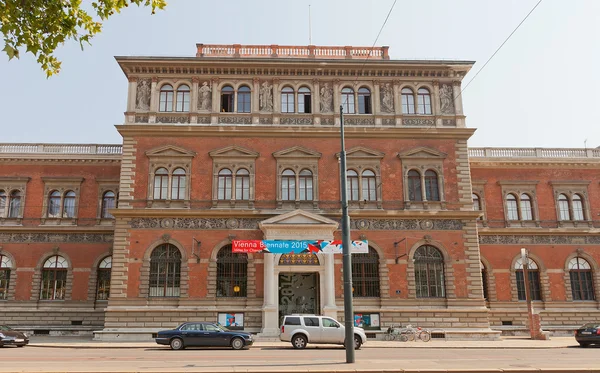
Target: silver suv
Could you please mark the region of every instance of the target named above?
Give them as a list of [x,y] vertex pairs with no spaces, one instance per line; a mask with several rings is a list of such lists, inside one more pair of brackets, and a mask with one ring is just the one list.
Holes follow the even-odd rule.
[[[280,331],[280,340],[292,343],[293,347],[297,349],[304,349],[308,343],[313,343],[318,344],[322,343],[329,344],[338,344],[345,345],[345,327],[339,322],[327,316],[309,315],[294,315],[285,315],[283,321]],[[354,336],[353,341],[355,349],[359,349],[367,340],[365,332],[362,328],[354,327]]]

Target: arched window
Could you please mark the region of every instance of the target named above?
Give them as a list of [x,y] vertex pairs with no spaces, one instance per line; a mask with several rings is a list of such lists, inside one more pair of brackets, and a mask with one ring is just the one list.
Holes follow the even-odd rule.
[[353,296],[356,297],[380,297],[379,258],[377,251],[371,247],[369,247],[369,253],[356,253],[352,254],[352,274]]
[[112,267],[112,257],[108,256],[101,261],[97,269],[97,289],[96,300],[108,300],[110,292],[111,269]]
[[285,169],[282,174],[281,185],[281,199],[284,201],[295,201],[296,197],[296,183],[295,185],[296,180],[294,171],[290,169]]
[[[528,277],[531,300],[542,300],[541,296],[540,279],[539,271],[537,263],[530,258],[528,258]],[[526,296],[524,280],[524,276],[523,263],[521,257],[515,263],[516,276],[518,297],[519,300],[526,300]]]
[[423,201],[421,186],[421,177],[419,172],[415,170],[410,170],[407,175],[408,183],[408,192],[410,201]]
[[171,200],[182,200],[186,199],[186,171],[182,168],[176,168],[173,172],[172,176],[171,187]]
[[358,90],[358,98],[359,114],[372,114],[371,93],[369,89],[364,87]]
[[585,219],[584,213],[583,198],[578,194],[574,194],[573,197],[572,201],[573,215],[573,220],[580,221],[586,220]]
[[360,197],[359,194],[359,179],[358,174],[356,171],[352,170],[347,170],[347,181],[348,195],[347,197],[349,201],[358,201]]
[[115,206],[115,193],[111,191],[106,191],[103,195],[102,199],[101,214],[101,218],[106,219],[110,219],[114,218],[110,213],[108,210],[114,208]]
[[228,86],[224,86],[221,90],[221,112],[234,112],[234,90],[231,86],[227,85]]
[[249,194],[250,188],[249,183],[250,185],[249,171],[245,169],[240,169],[236,171],[235,185],[236,187],[236,200],[249,200]]
[[480,260],[481,276],[482,278],[483,294],[484,299],[489,301],[488,288],[488,276],[486,268],[484,264]]
[[64,196],[63,207],[63,218],[74,218],[75,216],[75,205],[76,195],[74,191],[67,191]]
[[418,91],[418,114],[431,115],[432,113],[431,102],[431,98],[429,90],[425,88],[419,88]]
[[180,293],[181,254],[178,248],[171,244],[162,244],[153,250],[150,259],[150,268],[149,295],[152,297],[178,297]]
[[9,204],[8,215],[9,218],[18,218],[20,214],[21,202],[21,192],[17,190],[15,190],[11,192]]
[[423,245],[416,250],[414,254],[416,293],[416,298],[445,298],[444,268],[444,260],[441,252],[435,247],[428,245]]
[[245,86],[241,86],[238,90],[237,95],[237,113],[251,113],[251,91],[249,87]]
[[519,220],[519,217],[517,204],[517,200],[514,194],[511,193],[506,195],[506,204],[508,220]]
[[415,114],[415,108],[414,93],[412,89],[408,88],[403,88],[401,92],[402,100],[402,110],[403,114]]
[[289,87],[285,87],[282,89],[281,96],[281,112],[284,113],[294,113],[295,111],[294,92],[293,88]]
[[190,89],[188,85],[182,84],[177,88],[176,107],[176,112],[189,112],[190,102]]
[[569,260],[568,266],[571,283],[572,297],[574,301],[591,300],[595,300],[592,269],[589,263],[584,258],[576,257]]
[[372,201],[376,201],[377,199],[376,181],[376,177],[375,173],[371,170],[365,170],[362,174],[362,196],[363,200]]
[[311,171],[307,169],[302,169],[299,174],[299,200],[304,201],[309,201],[313,200],[313,175]]
[[66,291],[66,286],[68,266],[67,260],[61,256],[56,255],[47,259],[44,263],[42,271],[42,278],[40,298],[42,300],[64,300]]
[[218,174],[218,200],[230,200],[232,197],[232,174],[231,170],[225,168],[220,170]]
[[2,217],[6,216],[7,196],[6,192],[4,190],[0,190],[0,217]]
[[8,291],[10,283],[10,279],[11,269],[13,266],[12,262],[9,257],[4,255],[0,254],[0,300],[6,300],[8,296]]
[[426,198],[429,201],[439,201],[440,199],[438,183],[438,176],[436,172],[431,170],[426,170],[424,178],[425,180]]
[[56,218],[60,217],[61,201],[61,196],[60,192],[56,191],[52,191],[49,196],[48,203],[48,207],[47,216],[50,218]]
[[520,199],[521,199],[520,203],[521,209],[521,219],[524,220],[533,220],[532,205],[531,199],[529,195],[524,193],[522,193]]
[[298,113],[310,113],[312,112],[311,108],[312,104],[311,99],[311,92],[309,88],[305,87],[301,87],[298,92]]
[[174,93],[172,85],[166,84],[161,87],[160,91],[159,100],[159,112],[173,112],[173,95]]
[[569,203],[567,196],[564,194],[560,194],[558,198],[559,214],[559,218],[561,221],[566,220],[566,221],[571,220],[570,214]]
[[153,199],[158,200],[166,200],[168,195],[168,176],[169,178],[168,172],[166,168],[160,168],[155,171],[154,180],[154,190]]
[[480,199],[478,195],[474,193],[472,193],[473,206],[473,210],[476,211],[481,211],[481,204]]
[[243,253],[232,253],[232,245],[227,245],[220,250],[217,255],[217,282],[216,293],[217,297],[247,297],[247,271],[248,261],[247,254]]
[[343,112],[347,114],[354,114],[355,112],[355,107],[354,92],[352,88],[342,88],[342,93],[341,97],[342,99],[341,104],[343,108]]

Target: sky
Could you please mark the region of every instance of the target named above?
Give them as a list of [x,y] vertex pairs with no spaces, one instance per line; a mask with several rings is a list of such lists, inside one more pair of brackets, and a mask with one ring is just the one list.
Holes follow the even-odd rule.
[[[389,46],[391,59],[455,59],[477,61],[463,81],[463,103],[468,127],[478,129],[469,142],[470,147],[549,147],[578,148],[600,146],[600,124],[594,113],[600,102],[600,0],[544,0],[489,63],[465,89],[467,84],[539,0],[398,0],[376,44]],[[69,42],[57,50],[57,57],[63,61],[61,74],[47,79],[31,55],[22,52],[22,59],[9,61],[6,55],[0,54],[0,113],[0,143],[121,143],[121,137],[113,126],[123,123],[128,83],[113,56],[195,56],[195,43],[216,44],[256,44],[309,45],[308,9],[311,4],[312,44],[369,46],[373,44],[394,0],[228,0],[169,0],[167,8],[152,16],[149,8],[130,7],[105,22],[103,32],[92,40],[92,45],[81,51],[77,42]]]

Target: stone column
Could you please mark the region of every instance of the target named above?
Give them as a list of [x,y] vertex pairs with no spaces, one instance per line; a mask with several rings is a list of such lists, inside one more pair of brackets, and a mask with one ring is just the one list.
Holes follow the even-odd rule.
[[156,112],[158,111],[159,99],[159,92],[157,88],[158,77],[152,77],[151,90],[151,94],[150,111],[152,112]]
[[319,80],[317,79],[313,79],[313,88],[311,94],[311,105],[312,113],[315,114],[319,114],[321,113],[320,108],[320,87]]
[[422,170],[420,181],[421,183],[422,197],[422,201],[427,201],[426,193],[425,174],[426,171]]
[[278,115],[281,111],[281,107],[279,90],[280,80],[274,77],[272,87],[273,107],[273,113]]
[[261,331],[261,336],[272,337],[278,336],[279,332],[279,323],[277,311],[279,307],[275,304],[276,282],[276,276],[274,265],[274,254],[268,253],[264,253],[264,301],[262,309],[262,321],[263,328]]
[[463,115],[462,95],[461,94],[461,82],[457,80],[456,80],[452,82],[453,88],[454,104],[455,110],[455,114],[458,115]]
[[129,77],[128,82],[129,80],[128,87],[128,98],[127,111],[132,112],[136,110],[136,106],[137,84],[137,78],[135,77]]
[[333,111],[334,115],[339,113],[340,101],[339,82],[341,82],[337,79],[333,81]]
[[197,77],[193,77],[192,80],[192,90],[190,96],[190,113],[194,113],[198,112],[198,98],[199,78]]
[[434,89],[432,93],[432,113],[435,117],[434,120],[436,124],[437,128],[442,126],[442,119],[438,116],[442,115],[441,110],[439,94],[439,81],[434,79],[433,84]]
[[372,95],[372,106],[373,114],[377,115],[380,114],[381,110],[380,105],[380,82],[375,80],[374,82],[373,80],[374,91]]
[[260,97],[260,81],[258,77],[254,77],[256,78],[253,78],[253,86],[252,103],[251,108],[252,106],[252,112],[255,113],[259,113],[260,109],[259,103]]
[[220,101],[218,85],[219,83],[219,78],[215,77],[214,77],[212,78],[211,78],[212,100],[212,110],[211,123],[213,124],[217,124],[218,122],[218,115],[220,111]]
[[334,254],[328,253],[322,254],[324,262],[324,290],[325,288],[323,311],[323,315],[335,318],[337,318],[337,307],[335,301],[335,282],[334,277],[335,273],[334,260]]

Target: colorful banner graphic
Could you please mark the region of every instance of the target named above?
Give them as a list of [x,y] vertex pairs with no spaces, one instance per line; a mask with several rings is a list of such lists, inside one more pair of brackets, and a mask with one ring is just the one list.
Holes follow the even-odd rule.
[[[299,240],[232,240],[232,252],[237,253],[254,253],[261,252],[282,254],[297,253],[327,253],[342,254],[342,240],[329,241],[317,240],[313,241]],[[351,241],[351,253],[368,253],[368,240],[361,240],[359,241]]]

